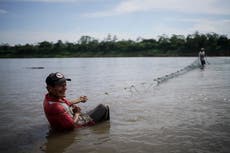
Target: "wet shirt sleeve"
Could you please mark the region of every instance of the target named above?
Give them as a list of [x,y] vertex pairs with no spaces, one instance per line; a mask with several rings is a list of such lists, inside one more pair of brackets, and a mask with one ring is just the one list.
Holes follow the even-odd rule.
[[68,130],[69,129],[73,129],[75,126],[74,121],[72,117],[72,116],[69,115],[63,107],[62,105],[58,104],[56,104],[55,107],[56,112],[55,119],[56,121],[54,122],[58,125],[55,126],[61,127],[60,128]]

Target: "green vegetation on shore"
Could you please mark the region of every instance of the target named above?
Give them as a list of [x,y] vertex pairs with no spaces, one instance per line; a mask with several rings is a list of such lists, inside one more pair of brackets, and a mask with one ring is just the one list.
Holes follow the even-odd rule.
[[135,41],[131,40],[117,40],[116,36],[108,35],[105,40],[101,41],[89,36],[83,36],[75,43],[67,42],[63,43],[60,39],[55,43],[46,41],[40,42],[37,44],[33,44],[17,45],[11,46],[7,44],[0,44],[0,58],[14,58],[47,57],[135,57],[168,56],[197,56],[200,48],[203,47],[206,49],[208,56],[230,56],[230,39],[225,35],[221,35],[214,33],[200,34],[198,31],[193,34],[185,36],[181,35],[173,35],[169,38],[167,35],[163,35],[159,36],[157,40],[155,39],[149,39],[139,38]]

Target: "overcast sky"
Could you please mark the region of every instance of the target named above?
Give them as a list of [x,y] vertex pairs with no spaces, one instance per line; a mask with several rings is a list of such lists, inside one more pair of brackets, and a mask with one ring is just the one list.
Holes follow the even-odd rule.
[[59,39],[65,41],[75,42],[83,35],[88,35],[103,40],[108,34],[117,35],[118,39],[131,39],[135,40],[138,36],[145,38],[155,38],[159,35],[165,34],[170,36],[172,34],[181,34],[185,35],[194,33],[196,31],[203,33],[213,32],[230,36],[230,0],[0,0],[0,43],[18,44],[35,43],[46,40],[55,42]]

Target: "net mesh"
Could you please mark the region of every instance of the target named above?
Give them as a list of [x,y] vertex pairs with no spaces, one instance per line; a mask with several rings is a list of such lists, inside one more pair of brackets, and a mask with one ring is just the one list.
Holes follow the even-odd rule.
[[154,78],[153,79],[150,83],[141,83],[141,85],[142,89],[139,89],[141,88],[137,86],[139,85],[131,85],[129,86],[124,88],[124,90],[132,94],[132,95],[136,93],[141,93],[146,92],[153,88],[154,87],[156,87],[165,82],[169,80],[184,74],[190,71],[200,67],[200,64],[198,59],[195,60],[190,64],[181,69],[178,70],[172,73],[167,74],[160,77]]

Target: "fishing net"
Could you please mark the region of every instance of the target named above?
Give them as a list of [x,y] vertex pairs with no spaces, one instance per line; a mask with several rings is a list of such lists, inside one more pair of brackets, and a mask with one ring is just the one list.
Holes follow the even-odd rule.
[[[150,83],[144,83],[146,82],[139,84],[141,85],[131,85],[127,87],[124,88],[124,90],[128,92],[132,95],[136,93],[141,93],[149,91],[150,88],[156,87],[165,82],[169,80],[184,74],[192,70],[200,67],[200,63],[198,59],[196,59],[190,64],[181,69],[178,70],[172,73],[167,74],[160,77],[154,78],[153,79]],[[143,87],[142,88],[142,89],[139,88]]]

